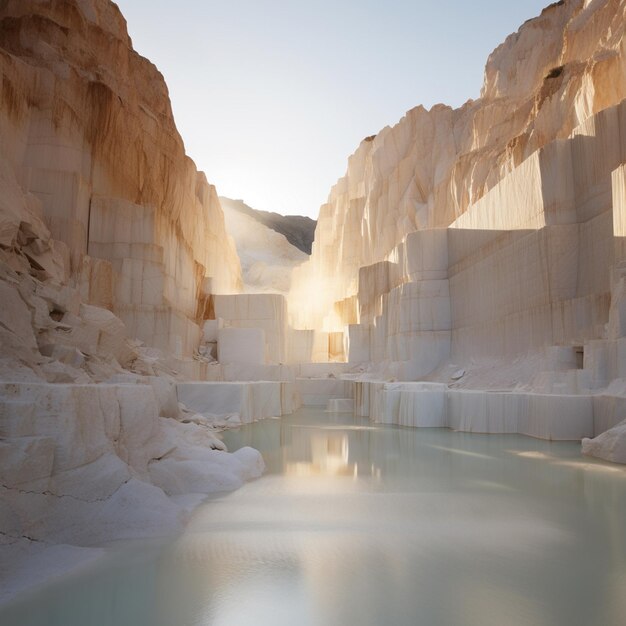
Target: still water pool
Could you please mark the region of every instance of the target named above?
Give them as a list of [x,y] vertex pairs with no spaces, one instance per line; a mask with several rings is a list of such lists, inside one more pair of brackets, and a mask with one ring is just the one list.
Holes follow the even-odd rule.
[[0,612],[2,626],[143,626],[337,625],[512,626],[576,625],[623,626],[626,622],[626,469],[580,457],[580,444],[547,442],[514,435],[483,435],[375,425],[364,419],[303,409],[292,416],[248,425],[224,435],[230,451],[248,444],[262,451],[268,468],[265,476],[235,492],[214,497],[198,510],[184,535],[173,541],[123,545],[93,569],[40,590]]

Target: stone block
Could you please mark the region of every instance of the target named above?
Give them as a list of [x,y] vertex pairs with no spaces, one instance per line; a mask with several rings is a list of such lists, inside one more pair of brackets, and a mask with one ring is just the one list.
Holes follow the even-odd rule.
[[[262,381],[263,382],[201,382],[177,383],[178,399],[188,408],[201,414],[209,416],[221,416],[238,414],[242,423],[248,423],[255,420],[270,417],[278,417],[282,414],[283,398],[281,387],[282,383]],[[284,403],[287,407],[287,398]]]
[[218,342],[218,331],[223,328],[223,320],[220,318],[217,319],[209,320],[205,320],[202,327],[203,331],[203,342]]
[[329,377],[338,378],[349,371],[349,364],[345,363],[301,363],[296,368],[298,376],[304,378],[325,378]]
[[222,378],[226,381],[270,381],[293,382],[296,376],[295,367],[287,365],[276,365],[260,364],[239,363],[235,364],[226,364],[222,365]]
[[601,394],[592,396],[593,406],[593,438],[616,426],[623,421],[626,415],[626,395],[612,395],[608,393]]
[[160,306],[164,304],[164,277],[163,264],[139,259],[126,258],[113,263],[113,267],[116,273],[114,301],[119,305],[143,305]]
[[303,406],[318,406],[325,407],[330,399],[339,398],[348,398],[352,396],[352,382],[333,378],[296,378],[296,389],[302,400]]
[[346,356],[344,350],[344,332],[332,332],[328,334],[328,356],[331,361],[345,362]]
[[232,294],[228,295],[214,295],[214,304],[216,316],[228,321],[235,320],[279,320],[286,321],[287,314],[286,309],[286,302],[284,296],[276,294]]
[[275,294],[233,294],[231,295],[217,295],[213,296],[215,315],[224,319],[224,326],[235,328],[261,328],[265,334],[265,358],[272,363],[284,363],[287,359],[287,308],[284,296]]
[[289,329],[289,339],[288,362],[295,364],[299,363],[328,362],[329,358],[329,334],[325,332],[317,330],[303,330]]
[[240,414],[242,422],[249,416],[249,385],[245,383],[225,382],[190,382],[190,383],[177,383],[177,393],[179,402],[181,402],[189,409],[205,415],[217,415]]
[[348,325],[347,331],[344,335],[346,343],[344,350],[348,357],[348,363],[352,365],[368,363],[370,360],[370,326]]
[[402,384],[399,388],[400,399],[395,423],[403,426],[424,427],[442,427],[447,425],[446,396],[446,389],[445,385],[433,383],[414,383],[412,384]]
[[425,229],[407,234],[404,246],[404,251],[401,256],[404,276],[411,282],[423,280],[438,280],[447,278],[448,266],[448,233],[446,229]]
[[189,357],[197,350],[201,339],[201,329],[184,315],[168,306],[129,305],[116,305],[114,311],[124,323],[128,330],[128,336],[138,339],[150,346],[169,352],[176,358]]
[[467,432],[492,433],[519,433],[520,422],[527,413],[528,409],[528,399],[527,394],[490,392],[467,390],[448,390],[447,395],[447,409],[448,425],[451,429]]
[[262,328],[224,328],[218,331],[218,359],[220,363],[227,364],[250,364],[261,365],[266,363],[265,352],[265,334]]
[[593,404],[591,396],[528,394],[528,412],[519,420],[519,433],[543,439],[556,440],[579,440],[593,435]]

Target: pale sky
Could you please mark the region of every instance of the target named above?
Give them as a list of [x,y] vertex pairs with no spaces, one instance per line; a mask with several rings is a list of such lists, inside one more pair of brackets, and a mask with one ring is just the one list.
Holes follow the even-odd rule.
[[288,214],[305,214],[315,218],[335,181],[345,173],[347,159],[363,138],[397,122],[407,110],[421,103],[428,108],[440,101],[455,107],[479,95],[487,55],[527,19],[536,16],[550,0],[456,0],[176,0],[116,0],[126,18],[135,49],[156,64],[168,84],[176,123],[187,151],[221,195],[244,199],[251,207]]

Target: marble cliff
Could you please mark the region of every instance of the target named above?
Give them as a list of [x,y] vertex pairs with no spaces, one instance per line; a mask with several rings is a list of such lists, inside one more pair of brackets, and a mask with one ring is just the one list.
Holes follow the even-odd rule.
[[[293,326],[345,334],[346,359],[364,370],[355,392],[357,410],[383,420],[418,425],[441,425],[486,432],[520,432],[550,438],[582,438],[595,436],[624,418],[623,300],[626,133],[626,3],[618,0],[569,0],[551,5],[509,37],[489,56],[480,98],[456,109],[441,105],[411,109],[399,123],[365,139],[349,159],[346,175],[332,188],[327,203],[321,207],[311,259],[295,271],[289,306]],[[585,451],[599,450],[586,441]],[[312,303],[305,293],[317,294]]]
[[50,544],[92,545],[116,538],[178,529],[194,502],[210,491],[235,488],[262,471],[263,461],[255,450],[230,455],[202,420],[178,402],[175,379],[201,376],[212,356],[198,353],[203,334],[202,323],[213,293],[237,293],[242,286],[240,265],[232,238],[228,236],[216,191],[187,156],[173,120],[166,86],[156,67],[133,51],[124,20],[116,5],[106,0],[67,0],[51,2],[11,0],[0,3],[0,449],[0,575],[3,594],[19,583],[19,566],[25,556],[41,557],[34,569],[40,573],[84,558],[81,548],[49,552]]
[[219,428],[290,413],[301,404],[350,411],[380,422],[484,432],[517,432],[543,438],[583,440],[583,452],[626,463],[626,383],[626,0],[565,0],[549,6],[498,47],[488,59],[481,97],[456,110],[442,105],[410,110],[398,124],[362,141],[321,209],[310,259],[246,215],[231,216],[232,239],[217,193],[187,156],[173,120],[166,85],[154,65],[133,51],[122,14],[110,0],[5,0],[0,5],[0,447],[0,574],[6,594],[18,589],[20,567],[30,580],[94,555],[107,540],[178,529],[206,493],[235,488],[264,471],[261,456],[249,447],[229,455],[216,433]]

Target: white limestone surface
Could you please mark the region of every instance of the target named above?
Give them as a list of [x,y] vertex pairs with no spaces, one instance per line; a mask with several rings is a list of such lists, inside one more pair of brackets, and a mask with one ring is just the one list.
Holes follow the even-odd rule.
[[329,377],[334,378],[340,378],[351,370],[348,363],[309,363],[303,362],[296,365],[297,376],[304,378],[325,378]]
[[580,440],[594,433],[594,404],[591,395],[573,395],[543,394],[528,392],[496,392],[490,391],[449,389],[447,385],[435,383],[388,383],[377,381],[355,381],[355,402],[357,415],[369,416],[371,420],[379,423],[394,424],[417,427],[445,427],[466,432],[491,433],[517,433],[548,440]]
[[442,384],[414,382],[416,383],[385,383],[378,390],[378,414],[376,421],[383,423],[390,423],[407,426],[422,427],[442,427],[447,425],[446,416],[446,386]]
[[296,379],[296,388],[300,396],[304,406],[313,406],[326,407],[330,399],[346,398],[352,396],[352,385],[351,381],[333,378],[302,378],[300,377]]
[[607,388],[606,393],[601,393],[593,395],[594,429],[594,437],[616,426],[621,423],[626,415],[626,396],[621,390],[621,393],[612,385]]
[[586,455],[592,456],[616,463],[626,464],[626,419],[615,426],[592,439],[586,437],[582,441],[582,453]]
[[203,342],[214,343],[218,341],[218,331],[223,328],[223,321],[220,317],[220,319],[213,319],[205,320],[202,327],[203,333]]
[[593,434],[593,404],[591,396],[585,395],[564,395],[528,394],[528,410],[521,417],[519,424],[519,433],[543,439],[558,440],[580,440]]
[[224,319],[224,327],[246,329],[251,328],[263,330],[265,339],[264,362],[275,364],[285,363],[287,356],[288,329],[287,322],[287,306],[284,296],[277,294],[237,294],[217,295],[213,296],[213,301],[216,317]]
[[223,380],[228,381],[275,381],[294,382],[296,375],[296,367],[287,365],[280,365],[239,363],[237,364],[226,364],[222,366],[222,372]]
[[[0,109],[0,134],[3,138],[2,168],[2,239],[5,244],[31,223],[27,214],[36,211],[46,225],[51,243],[45,241],[37,227],[19,243],[42,261],[37,265],[61,283],[71,277],[84,303],[107,308],[124,321],[132,337],[188,358],[198,346],[199,330],[195,323],[208,295],[203,288],[210,283],[212,291],[240,291],[241,269],[233,240],[227,234],[217,193],[187,155],[174,121],[165,82],[154,66],[134,50],[118,6],[106,0],[44,4],[28,1],[3,3],[0,18],[13,22],[14,46],[3,40],[0,63],[5,93],[20,94],[12,103],[5,96]],[[72,37],[62,42],[57,38],[58,30],[72,32]],[[5,183],[15,183],[17,193],[5,194]]]
[[446,425],[446,401],[444,389],[434,389],[417,390],[407,389],[400,391],[400,403],[398,409],[398,424],[403,426],[424,427],[441,427]]
[[266,363],[266,348],[265,333],[262,328],[223,328],[218,330],[218,359],[220,363],[227,364],[252,364],[261,365]]
[[[289,344],[287,358],[288,362],[293,364],[317,362],[328,362],[331,348],[329,333],[314,329],[290,329],[288,334]],[[343,345],[343,334],[341,334],[341,342]],[[343,355],[343,346],[341,352]]]
[[[2,480],[0,491],[0,562],[8,565],[0,568],[0,588],[16,591],[21,588],[22,572],[25,580],[36,570],[47,577],[58,570],[67,570],[91,554],[68,548],[51,549],[55,544],[81,547],[102,545],[115,540],[170,534],[179,531],[188,519],[190,510],[206,494],[239,487],[245,481],[260,476],[264,468],[260,453],[248,448],[231,455],[224,451],[224,446],[206,426],[178,421],[185,418],[172,396],[173,382],[127,374],[121,384],[56,384],[25,382],[0,383],[0,473]],[[57,568],[51,565],[49,555],[57,555]],[[275,405],[280,407],[280,393]]]
[[455,430],[469,432],[492,433],[517,433],[519,428],[520,416],[528,408],[525,394],[489,392],[470,390],[448,390],[447,395],[447,408],[448,426]]
[[226,416],[233,416],[228,422],[234,425],[238,423],[249,423],[255,420],[270,417],[278,417],[282,415],[282,399],[281,383],[276,381],[257,381],[253,382],[194,382],[178,383],[177,388],[178,398],[186,407],[211,419]]
[[[613,112],[587,124],[588,119],[618,105],[626,95],[623,42],[626,7],[619,1],[589,3],[579,0],[549,5],[538,17],[527,21],[488,57],[481,96],[456,109],[439,104],[428,110],[420,106],[410,109],[399,122],[362,141],[349,158],[345,175],[336,182],[320,212],[311,259],[294,271],[290,316],[300,327],[338,330],[352,322],[334,305],[358,294],[362,267],[389,262],[397,264],[407,281],[442,279],[447,277],[420,272],[419,258],[429,261],[423,269],[436,271],[438,258],[446,270],[445,247],[435,242],[436,252],[417,253],[415,247],[409,250],[410,263],[398,249],[413,231],[450,226],[455,219],[468,236],[480,237],[489,229],[497,241],[497,230],[537,229],[547,224],[585,223],[610,205],[610,172],[624,162],[617,145],[620,140],[618,116]],[[376,308],[382,282],[366,281],[372,288],[364,304],[368,315]],[[591,265],[581,266],[581,285],[596,268]],[[307,296],[317,284],[325,287],[313,303]],[[612,246],[594,249],[593,255],[599,260]]]
[[250,394],[250,420],[254,420],[272,417],[281,417],[283,408],[283,395],[287,396],[287,393],[283,394],[284,384],[279,382],[269,381],[255,381],[249,384]]
[[[624,461],[624,391],[615,383],[626,376],[625,172],[626,58],[624,51],[626,4],[619,0],[555,3],[505,41],[488,59],[482,96],[455,110],[442,105],[413,108],[400,122],[363,141],[321,210],[312,258],[295,271],[289,311],[281,294],[237,294],[242,286],[239,262],[215,190],[187,157],[173,121],[166,86],[151,64],[134,52],[118,7],[105,0],[51,2],[1,2],[0,17],[11,22],[10,46],[1,47],[2,82],[0,184],[0,475],[0,533],[11,544],[0,554],[22,554],[23,543],[70,543],[83,547],[117,539],[178,530],[201,495],[238,486],[262,472],[262,459],[250,448],[230,456],[208,426],[233,414],[235,423],[288,413],[302,400],[306,404],[338,408],[354,402],[355,412],[380,422],[419,426],[444,426],[474,432],[518,432],[549,439],[585,439],[582,450],[611,460]],[[262,264],[287,249],[266,231],[248,275],[265,284],[284,277]],[[457,360],[464,372],[454,388],[405,382],[428,376]],[[533,369],[527,350],[551,348],[583,360]],[[201,342],[219,343],[222,364],[213,367],[196,352]],[[325,358],[347,356],[348,366],[282,363]],[[355,365],[372,380],[341,380]],[[180,384],[174,398],[172,380],[214,378],[215,382]],[[493,360],[478,376],[470,365],[482,357]],[[58,562],[73,563],[72,549],[57,552]]]

